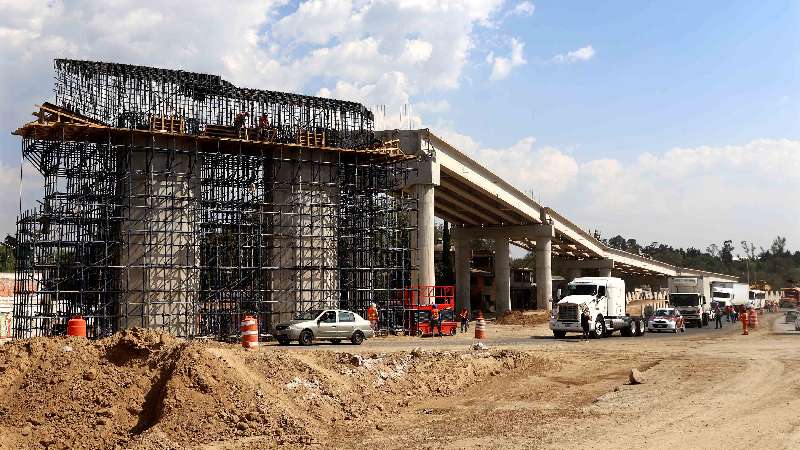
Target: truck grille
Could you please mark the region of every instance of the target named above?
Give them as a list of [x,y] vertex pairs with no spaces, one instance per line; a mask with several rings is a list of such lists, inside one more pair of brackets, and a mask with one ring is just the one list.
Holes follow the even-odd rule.
[[565,321],[578,321],[578,305],[570,304],[566,304],[564,305],[559,305],[558,314],[558,320]]

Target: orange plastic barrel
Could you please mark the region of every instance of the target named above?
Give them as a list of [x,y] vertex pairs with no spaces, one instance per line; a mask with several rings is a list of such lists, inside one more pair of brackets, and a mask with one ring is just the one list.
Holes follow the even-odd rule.
[[86,320],[82,318],[79,314],[69,319],[67,326],[67,335],[70,336],[86,337]]
[[243,348],[257,348],[259,344],[258,337],[258,325],[257,320],[255,317],[247,315],[243,319],[240,324],[241,341]]
[[478,311],[476,314],[476,319],[475,332],[474,339],[486,339],[486,324],[482,312]]
[[757,327],[758,322],[757,315],[757,311],[754,309],[750,309],[749,312],[749,328],[754,329],[758,328]]

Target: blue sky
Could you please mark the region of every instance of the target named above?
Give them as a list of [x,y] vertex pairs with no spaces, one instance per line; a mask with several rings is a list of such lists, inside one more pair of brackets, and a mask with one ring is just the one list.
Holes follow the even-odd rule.
[[[234,9],[225,2],[201,0],[191,9],[181,0],[120,0],[116,2],[34,0],[27,2],[4,2],[0,31],[0,129],[11,130],[30,118],[30,110],[52,94],[52,59],[61,57],[113,61],[219,74],[238,85],[342,98],[386,107],[387,117],[376,120],[379,127],[400,127],[398,115],[404,104],[412,104],[411,126],[428,127],[461,150],[585,228],[638,239],[699,248],[728,239],[750,241],[767,248],[775,235],[786,235],[790,249],[800,249],[800,201],[800,2],[688,1],[626,1],[604,2],[498,0],[307,0],[240,0]],[[20,140],[3,133],[0,144],[0,233],[12,232],[18,208]],[[34,205],[40,177],[23,167],[23,207]]]
[[[528,64],[515,69],[503,83],[490,82],[480,75],[487,70],[479,65],[467,71],[465,87],[446,96],[452,107],[446,117],[493,146],[509,146],[522,134],[534,134],[540,142],[566,149],[573,149],[576,155],[628,158],[644,151],[658,151],[675,146],[722,145],[769,136],[797,139],[800,134],[800,109],[797,96],[800,89],[800,2],[767,2],[755,10],[752,2],[608,2],[577,6],[577,2],[539,2],[533,16],[509,19],[504,32],[524,39]],[[597,54],[584,64],[561,65],[552,63],[552,55],[591,44]]]

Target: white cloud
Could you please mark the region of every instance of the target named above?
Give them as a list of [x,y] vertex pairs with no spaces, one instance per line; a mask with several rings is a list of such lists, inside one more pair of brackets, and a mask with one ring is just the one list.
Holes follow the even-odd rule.
[[511,15],[524,16],[529,16],[533,14],[535,10],[535,6],[532,2],[528,1],[521,1],[515,5],[515,6],[511,11]]
[[591,45],[590,45],[571,51],[565,54],[559,54],[553,57],[554,62],[559,63],[574,63],[578,62],[587,61],[593,58],[595,54],[595,51]]
[[526,62],[523,55],[524,47],[524,43],[515,38],[512,38],[511,43],[510,55],[507,57],[503,57],[495,56],[493,52],[487,56],[487,62],[492,65],[492,69],[490,77],[491,80],[501,80],[506,78],[510,73],[513,68],[525,64]]
[[618,234],[644,242],[657,241],[677,246],[705,248],[709,244],[727,239],[752,241],[766,248],[776,235],[786,236],[791,245],[800,247],[800,227],[793,226],[800,215],[800,204],[796,201],[797,187],[800,183],[800,141],[783,139],[761,139],[737,145],[673,148],[658,154],[644,153],[631,161],[603,158],[578,161],[573,156],[553,147],[538,146],[532,137],[524,138],[507,148],[486,148],[469,136],[453,131],[452,124],[440,123],[433,131],[449,143],[470,156],[519,189],[532,195],[587,229],[600,229],[606,237]]
[[534,137],[526,137],[507,148],[485,148],[468,136],[460,134],[445,127],[441,129],[437,128],[435,132],[448,142],[491,170],[519,189],[533,194],[536,198],[549,199],[563,192],[575,183],[579,170],[578,164],[574,158],[553,147],[536,147]]

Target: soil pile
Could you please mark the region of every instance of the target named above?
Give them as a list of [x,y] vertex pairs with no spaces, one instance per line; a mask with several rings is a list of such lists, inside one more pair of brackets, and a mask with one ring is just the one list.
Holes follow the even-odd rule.
[[396,411],[421,398],[442,397],[462,391],[500,374],[522,373],[533,374],[554,369],[555,363],[532,354],[507,350],[492,351],[410,352],[358,354],[267,348],[249,352],[237,346],[205,341],[185,341],[151,330],[130,330],[96,342],[73,338],[38,338],[15,342],[0,349],[0,448],[105,448],[172,449],[210,445],[221,442],[242,442],[257,438],[258,448],[286,444],[325,444],[334,436],[351,437],[370,429],[378,429],[396,416]]
[[512,325],[533,326],[548,322],[550,317],[548,311],[512,311],[497,320],[495,323],[501,325]]

